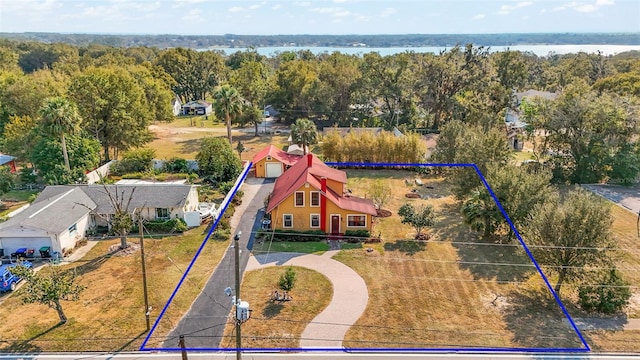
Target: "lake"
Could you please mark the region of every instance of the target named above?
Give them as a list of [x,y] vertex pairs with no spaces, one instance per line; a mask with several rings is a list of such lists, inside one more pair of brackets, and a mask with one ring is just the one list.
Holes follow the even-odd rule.
[[[291,51],[310,50],[313,54],[330,53],[337,51],[346,54],[360,55],[371,52],[377,52],[383,56],[395,54],[407,51],[412,51],[418,53],[437,53],[451,49],[451,47],[306,47],[285,46],[281,47],[261,47],[255,48],[260,55],[271,56],[279,52]],[[594,53],[600,51],[605,55],[612,55],[623,52],[633,50],[640,50],[640,45],[542,45],[490,46],[491,52],[503,51],[507,49],[525,52],[531,52],[539,56],[545,56],[550,53],[563,54],[583,52]],[[231,54],[237,51],[243,51],[247,48],[230,48],[216,47],[208,49],[199,49],[199,51],[212,50],[222,50],[227,54]]]

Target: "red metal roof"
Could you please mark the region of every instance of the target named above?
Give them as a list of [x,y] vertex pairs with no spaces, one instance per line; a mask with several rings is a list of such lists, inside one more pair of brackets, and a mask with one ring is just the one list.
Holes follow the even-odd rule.
[[[303,158],[277,178],[267,207],[266,212],[270,212],[306,182],[319,191],[321,187],[320,179],[323,177],[346,184],[347,180],[346,173],[343,171],[331,168],[326,165],[313,154],[306,154],[312,158],[311,167],[307,158]],[[327,189],[327,199],[328,199],[342,209],[354,211],[367,214],[376,215],[376,211],[372,201],[356,197],[345,197],[337,193],[330,189]]]
[[302,157],[298,155],[289,154],[282,150],[272,145],[269,145],[255,155],[252,161],[254,165],[259,161],[269,156],[281,162],[286,165],[290,166],[296,163]]

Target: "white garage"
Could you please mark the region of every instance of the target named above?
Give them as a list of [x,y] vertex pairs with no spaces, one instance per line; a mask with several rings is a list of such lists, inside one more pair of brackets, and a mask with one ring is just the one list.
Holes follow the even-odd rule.
[[275,178],[280,176],[283,172],[283,164],[280,162],[275,162],[271,163],[266,163],[265,166],[265,177],[268,178]]

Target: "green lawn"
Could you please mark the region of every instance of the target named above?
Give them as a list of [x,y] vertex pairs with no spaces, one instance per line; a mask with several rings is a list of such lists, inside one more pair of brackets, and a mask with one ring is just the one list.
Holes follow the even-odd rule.
[[14,190],[2,195],[1,199],[5,201],[16,201],[14,202],[23,201],[28,201],[30,197],[34,194],[38,194],[41,190]]

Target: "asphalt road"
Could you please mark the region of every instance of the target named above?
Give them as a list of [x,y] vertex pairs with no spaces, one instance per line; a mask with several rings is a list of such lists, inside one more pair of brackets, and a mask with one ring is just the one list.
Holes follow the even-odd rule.
[[[269,354],[243,353],[241,358],[246,359],[266,360],[289,359],[319,360],[326,359],[336,360],[371,359],[398,359],[398,358],[419,360],[444,359],[469,360],[518,360],[522,359],[541,360],[561,359],[572,360],[590,360],[607,359],[611,360],[638,359],[638,354],[600,354],[588,353],[584,354],[576,353],[539,353],[535,354],[497,353],[476,354],[470,353],[443,352],[415,354],[383,353],[322,353],[273,353]],[[24,355],[12,354],[0,354],[0,359],[60,360],[81,359],[108,360],[115,359],[130,360],[147,359],[182,360],[180,352],[168,353],[140,353],[99,354],[95,353],[50,354],[28,354]],[[216,353],[188,352],[187,357],[193,359],[212,360],[235,359],[235,353]]]
[[[232,242],[226,253],[208,281],[200,295],[196,298],[189,311],[171,332],[163,344],[164,349],[178,349],[179,335],[184,335],[186,347],[192,349],[215,349],[220,348],[221,339],[232,308],[232,299],[225,294],[224,289],[228,287],[234,288],[234,252]],[[240,269],[243,274],[250,252],[247,247],[250,241],[253,241],[253,233],[260,225],[260,221],[263,215],[264,199],[273,189],[273,182],[268,180],[266,184],[257,184],[256,178],[246,180],[245,186],[258,186],[257,191],[242,214],[237,227],[232,234],[242,231],[239,241],[241,251],[240,258]],[[190,286],[186,282],[184,286]],[[245,195],[249,192],[245,190]]]

